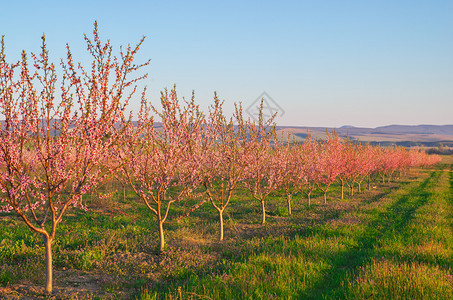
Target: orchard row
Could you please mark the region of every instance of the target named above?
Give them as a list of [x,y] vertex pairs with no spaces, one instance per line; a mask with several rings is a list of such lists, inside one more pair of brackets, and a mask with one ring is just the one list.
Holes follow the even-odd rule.
[[[417,150],[408,150],[398,147],[388,148],[366,145],[341,138],[335,133],[327,133],[326,140],[319,140],[309,137],[302,143],[295,143],[290,135],[278,134],[272,124],[272,119],[264,120],[261,106],[256,120],[244,119],[240,105],[236,106],[234,116],[228,119],[222,112],[222,102],[216,97],[206,116],[200,111],[193,98],[189,101],[181,104],[174,89],[161,95],[162,110],[151,108],[143,100],[138,123],[128,123],[122,139],[111,156],[116,158],[112,164],[122,171],[120,181],[127,181],[137,195],[155,215],[159,226],[160,248],[162,252],[165,245],[163,225],[171,213],[170,205],[175,202],[182,202],[189,197],[201,197],[201,203],[209,202],[218,214],[220,224],[219,239],[224,240],[223,215],[235,192],[244,187],[261,206],[263,226],[266,219],[266,199],[272,193],[280,192],[287,199],[288,213],[291,214],[291,200],[295,194],[302,192],[306,194],[310,206],[311,194],[316,188],[323,192],[325,203],[330,186],[337,181],[341,185],[341,198],[347,185],[352,196],[356,186],[359,191],[364,181],[370,187],[371,181],[378,178],[384,181],[401,174],[410,168],[435,164],[441,159]],[[159,116],[162,122],[157,128],[150,112]]]

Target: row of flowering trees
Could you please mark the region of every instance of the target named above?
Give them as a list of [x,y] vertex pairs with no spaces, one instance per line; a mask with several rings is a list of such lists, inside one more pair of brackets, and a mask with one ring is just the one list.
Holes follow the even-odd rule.
[[31,65],[25,52],[18,63],[7,63],[3,37],[0,55],[0,113],[5,120],[1,122],[0,139],[0,213],[15,212],[31,230],[42,236],[46,255],[46,293],[52,293],[52,245],[56,238],[57,228],[67,210],[73,207],[87,209],[82,203],[82,197],[113,176],[132,189],[155,217],[159,233],[159,248],[162,252],[165,246],[164,225],[175,212],[174,204],[194,203],[188,199],[202,199],[191,210],[208,201],[220,219],[219,240],[224,238],[223,215],[237,189],[246,189],[259,204],[262,212],[262,225],[266,220],[266,199],[272,192],[278,192],[285,196],[291,214],[291,200],[296,193],[305,192],[309,200],[314,189],[322,190],[326,202],[328,189],[336,181],[352,190],[364,181],[379,176],[384,180],[411,167],[435,163],[437,159],[420,152],[394,148],[373,147],[344,140],[334,133],[328,135],[324,142],[310,138],[302,144],[291,143],[289,139],[277,138],[272,119],[264,120],[261,107],[257,122],[244,118],[241,106],[237,106],[232,117],[228,119],[222,111],[223,103],[215,96],[207,114],[202,113],[193,96],[190,100],[179,101],[175,89],[161,93],[161,108],[156,108],[148,102],[143,91],[141,106],[134,123],[125,113],[128,103],[135,91],[134,83],[147,76],[131,77],[150,62],[134,65],[134,59],[143,40],[135,47],[129,47],[116,58],[109,43],[101,43],[96,22],[92,40],[84,36],[93,62],[88,68],[74,62],[68,45],[66,59],[61,62],[62,78],[58,80],[55,66],[50,62],[44,35],[41,54],[32,56]]
[[[122,127],[127,129],[116,149],[115,169],[121,169],[125,180],[155,216],[158,224],[161,252],[165,248],[164,225],[172,212],[171,207],[174,202],[182,203],[188,199],[201,198],[197,206],[208,201],[219,216],[219,241],[224,239],[223,215],[234,194],[240,189],[248,191],[251,199],[256,200],[261,209],[263,226],[266,220],[266,200],[271,193],[280,194],[286,198],[289,215],[291,212],[291,200],[296,193],[306,193],[310,205],[312,193],[316,190],[321,191],[326,204],[328,190],[337,182],[341,187],[341,198],[344,199],[344,187],[349,187],[351,197],[356,189],[362,191],[362,183],[366,180],[369,189],[371,182],[379,178],[388,180],[410,168],[435,164],[441,158],[428,155],[424,152],[396,147],[390,148],[367,145],[341,138],[337,133],[328,133],[325,140],[317,140],[311,137],[301,144],[291,142],[291,136],[278,137],[272,119],[264,120],[261,106],[256,121],[244,118],[240,104],[236,108],[233,118],[227,119],[222,110],[223,103],[215,95],[214,102],[206,116],[200,110],[193,97],[188,101],[179,102],[175,89],[161,93],[161,110],[149,105],[143,98],[138,123],[127,122]],[[154,122],[151,114],[158,115],[162,124]]]
[[309,204],[311,194],[316,188],[323,193],[325,203],[327,199],[327,193],[332,184],[336,182],[341,186],[341,199],[344,199],[344,188],[349,187],[351,197],[354,193],[354,186],[360,192],[364,181],[368,182],[368,190],[372,181],[379,177],[385,182],[386,177],[389,181],[397,174],[401,174],[410,168],[431,165],[439,162],[440,157],[428,155],[424,152],[416,150],[407,150],[401,147],[385,147],[366,145],[339,137],[337,133],[327,133],[326,140],[316,140],[310,137],[302,145],[293,145],[288,143],[283,146],[277,147],[277,153],[286,164],[283,181],[283,186],[286,190],[290,187],[294,190],[304,191],[308,198]]

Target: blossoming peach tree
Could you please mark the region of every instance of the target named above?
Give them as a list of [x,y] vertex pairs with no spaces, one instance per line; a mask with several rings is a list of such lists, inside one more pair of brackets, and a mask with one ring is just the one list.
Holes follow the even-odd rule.
[[261,206],[262,216],[261,224],[264,225],[266,220],[266,214],[265,203],[268,196],[280,186],[284,176],[282,172],[284,163],[279,157],[273,146],[279,142],[277,138],[274,120],[276,115],[271,116],[271,118],[265,120],[263,112],[263,100],[261,102],[258,113],[258,118],[257,122],[249,120],[246,126],[249,139],[246,145],[246,155],[244,155],[247,165],[243,182],[245,186],[249,191],[252,197],[259,202]]
[[223,215],[235,192],[242,180],[247,163],[244,159],[246,149],[247,137],[244,125],[242,110],[241,105],[236,105],[234,116],[228,120],[223,113],[223,102],[218,99],[216,94],[214,97],[214,104],[210,107],[207,121],[204,127],[203,138],[197,149],[196,155],[199,159],[199,177],[206,192],[207,197],[213,208],[217,211],[219,218],[219,239],[221,242],[224,238],[224,222]]
[[[164,224],[171,213],[171,205],[176,202],[181,203],[187,199],[193,188],[197,186],[197,165],[193,151],[197,138],[201,137],[199,133],[204,119],[193,98],[184,105],[180,105],[175,89],[169,91],[163,92],[161,97],[162,111],[149,105],[143,94],[142,105],[138,117],[137,125],[123,126],[128,128],[127,134],[123,135],[122,144],[116,151],[116,158],[126,180],[139,198],[156,217],[158,226],[160,243],[159,251],[163,252],[165,247]],[[162,120],[162,127],[157,129],[152,113],[156,114]]]
[[24,50],[21,61],[9,64],[6,59],[4,37],[2,37],[0,60],[0,112],[5,120],[1,122],[0,139],[0,211],[4,213],[16,213],[30,229],[43,237],[46,256],[46,280],[45,293],[51,294],[53,288],[52,245],[56,237],[57,227],[66,211],[72,207],[87,209],[81,202],[81,196],[100,184],[112,170],[108,165],[103,163],[109,156],[111,148],[116,142],[122,131],[114,126],[122,117],[129,98],[135,92],[134,83],[147,75],[130,79],[130,75],[150,62],[139,65],[133,64],[134,58],[142,43],[143,39],[133,48],[129,47],[117,57],[112,56],[112,47],[109,42],[103,44],[99,37],[97,23],[94,23],[94,38],[90,39],[85,35],[88,50],[92,58],[91,66],[87,68],[73,62],[72,54],[68,45],[66,59],[61,61],[62,73],[56,71],[55,65],[51,63],[44,34],[40,55],[31,54],[31,65]]

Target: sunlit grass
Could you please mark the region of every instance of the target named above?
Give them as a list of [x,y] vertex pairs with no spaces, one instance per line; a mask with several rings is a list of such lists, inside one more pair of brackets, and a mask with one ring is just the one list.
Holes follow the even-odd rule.
[[450,269],[444,270],[437,266],[431,266],[416,262],[400,262],[392,260],[382,259],[374,259],[370,264],[360,267],[356,272],[355,277],[351,280],[344,283],[346,290],[345,298],[350,299],[453,299],[453,277]]

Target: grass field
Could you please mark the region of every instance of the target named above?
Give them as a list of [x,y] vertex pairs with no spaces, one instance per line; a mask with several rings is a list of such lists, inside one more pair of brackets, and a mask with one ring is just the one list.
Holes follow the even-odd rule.
[[[285,200],[277,196],[271,197],[267,204],[268,216],[266,226],[261,226],[260,206],[245,192],[241,191],[227,209],[225,216],[225,241],[217,242],[218,226],[217,214],[208,202],[178,223],[165,224],[168,248],[162,256],[157,253],[158,237],[155,218],[131,191],[119,192],[110,200],[95,200],[88,195],[85,200],[90,209],[87,213],[75,210],[64,219],[57,232],[57,240],[54,246],[55,299],[297,299],[453,299],[453,167],[451,157],[444,157],[443,163],[430,169],[413,170],[404,178],[355,195],[352,199],[339,200],[339,188],[334,186],[324,206],[321,194],[317,195],[309,208],[303,195],[298,195],[294,200],[293,214],[287,217]],[[0,214],[0,298],[19,299],[41,298],[45,279],[44,248],[41,237],[31,232],[18,218]]]

